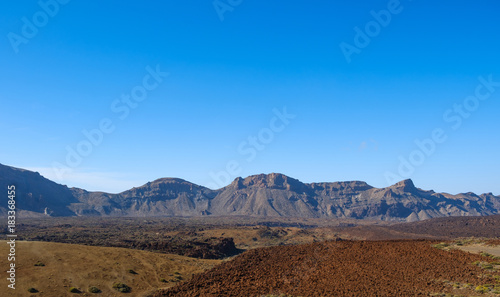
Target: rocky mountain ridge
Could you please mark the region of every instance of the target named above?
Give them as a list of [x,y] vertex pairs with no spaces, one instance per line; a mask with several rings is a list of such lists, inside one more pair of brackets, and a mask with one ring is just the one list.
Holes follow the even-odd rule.
[[[461,216],[482,216],[500,213],[500,196],[496,196],[491,193],[477,195],[473,193],[465,193],[454,195],[423,190],[416,187],[411,180],[405,180],[385,188],[375,188],[362,181],[339,182],[303,183],[296,179],[277,173],[255,175],[244,178],[238,177],[229,185],[221,189],[213,190],[176,178],[162,178],[117,194],[112,194],[101,192],[91,192],[77,188],[69,188],[51,181],[32,171],[6,166],[0,164],[0,187],[5,188],[10,184],[16,185],[17,193],[17,207],[20,215],[30,217],[57,216],[132,216],[136,217],[149,216],[252,216],[373,219],[393,221],[417,221],[438,217]],[[6,208],[0,205],[0,215],[6,215]]]

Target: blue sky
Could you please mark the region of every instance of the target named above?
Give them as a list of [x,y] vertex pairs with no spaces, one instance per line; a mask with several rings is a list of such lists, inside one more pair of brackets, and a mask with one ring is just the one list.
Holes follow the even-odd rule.
[[[453,193],[471,191],[500,193],[498,148],[500,144],[498,114],[500,107],[500,68],[499,3],[495,1],[385,1],[289,1],[285,4],[266,1],[198,1],[109,1],[62,1],[41,0],[42,6],[36,1],[10,1],[0,4],[1,27],[0,110],[0,163],[35,170],[60,183],[92,190],[119,192],[161,177],[177,177],[214,188],[225,185],[237,177],[261,173],[280,172],[305,182],[363,180],[376,187],[384,187],[397,180],[411,178],[418,187]],[[346,58],[342,44],[357,48]],[[99,129],[92,142],[83,131],[91,132]],[[126,103],[121,95],[132,98]]]

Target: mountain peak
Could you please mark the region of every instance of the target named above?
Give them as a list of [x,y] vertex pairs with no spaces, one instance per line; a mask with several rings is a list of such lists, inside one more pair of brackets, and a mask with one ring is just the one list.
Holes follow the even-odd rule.
[[405,192],[413,192],[417,189],[411,179],[407,179],[397,183],[390,187],[390,188],[397,189],[401,190]]
[[272,173],[268,174],[261,174],[249,176],[243,179],[244,178],[239,177],[234,180],[232,184],[239,188],[248,187],[258,187],[265,188],[280,189],[298,191],[302,191],[306,187],[303,183],[298,180],[285,175],[280,173]]
[[288,183],[288,179],[293,179],[281,173],[272,173],[268,174],[262,174],[249,176],[242,181],[246,185],[266,185],[270,186],[274,185],[279,186]]
[[179,178],[160,178],[148,183],[152,183],[155,184],[162,183],[191,183],[183,179]]

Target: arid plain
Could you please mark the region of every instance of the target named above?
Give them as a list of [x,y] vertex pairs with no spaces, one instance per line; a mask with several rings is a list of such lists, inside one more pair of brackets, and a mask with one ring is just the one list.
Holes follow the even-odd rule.
[[[500,260],[498,234],[500,216],[434,219],[413,223],[361,222],[353,220],[288,219],[226,218],[66,218],[28,219],[18,226],[21,241],[17,242],[17,295],[0,293],[3,296],[432,296],[497,296],[500,291]],[[0,252],[7,253],[8,245],[2,243]],[[7,265],[6,259],[0,259],[0,265]],[[29,294],[31,287],[37,291]]]

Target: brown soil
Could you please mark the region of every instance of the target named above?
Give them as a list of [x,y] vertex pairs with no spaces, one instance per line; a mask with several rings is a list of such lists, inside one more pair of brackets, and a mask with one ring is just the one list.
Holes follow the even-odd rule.
[[295,246],[275,247],[251,250],[206,272],[196,275],[189,281],[167,290],[156,293],[155,297],[166,296],[262,296],[268,294],[286,294],[294,296],[428,296],[432,293],[451,292],[458,295],[468,296],[474,294],[471,288],[455,289],[448,282],[464,284],[471,283],[475,286],[482,284],[495,283],[493,276],[499,273],[488,271],[489,277],[480,267],[470,264],[475,261],[489,261],[485,257],[456,250],[446,251],[431,247],[436,242],[426,241],[341,241],[317,243]]

